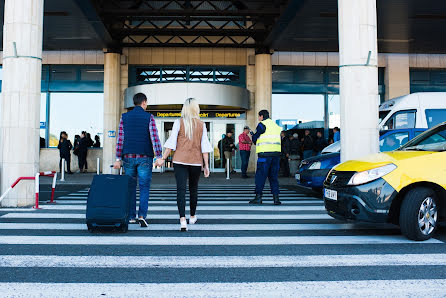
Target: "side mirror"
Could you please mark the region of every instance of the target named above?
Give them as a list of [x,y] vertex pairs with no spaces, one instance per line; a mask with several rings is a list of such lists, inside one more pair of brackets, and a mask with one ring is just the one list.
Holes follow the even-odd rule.
[[388,126],[384,125],[386,126],[383,126],[383,130],[389,130]]

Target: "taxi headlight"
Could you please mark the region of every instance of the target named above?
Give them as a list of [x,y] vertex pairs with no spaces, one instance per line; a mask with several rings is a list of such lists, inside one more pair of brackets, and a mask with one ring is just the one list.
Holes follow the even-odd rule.
[[373,181],[382,177],[390,173],[395,170],[397,166],[393,164],[390,164],[383,166],[373,169],[366,171],[355,173],[352,177],[348,183],[348,185],[359,185],[367,183]]
[[309,167],[310,170],[314,170],[321,169],[321,162],[317,161],[318,162],[313,162]]

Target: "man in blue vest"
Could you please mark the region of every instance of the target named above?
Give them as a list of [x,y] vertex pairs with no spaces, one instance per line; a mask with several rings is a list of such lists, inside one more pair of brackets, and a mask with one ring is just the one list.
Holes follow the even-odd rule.
[[251,200],[249,204],[262,204],[262,195],[266,179],[268,178],[273,196],[274,204],[279,206],[281,203],[279,199],[279,186],[278,177],[280,165],[281,149],[281,128],[269,118],[269,112],[266,110],[261,110],[258,115],[258,119],[260,122],[256,129],[256,133],[253,135],[252,140],[256,145],[256,153],[258,154],[257,167],[255,178],[256,187],[255,191],[256,195],[255,199]]
[[[154,157],[158,158],[162,158],[162,148],[155,121],[153,115],[145,111],[148,105],[146,96],[141,92],[133,96],[134,109],[122,115],[120,122],[119,131],[116,149],[116,161],[114,165],[114,169],[120,169],[122,160],[124,166],[125,174],[134,178],[138,178],[140,190],[140,204],[138,214],[138,221],[141,227],[148,227],[146,220],[150,188],[152,177],[152,167]],[[135,188],[130,211],[130,223],[136,223],[136,188]]]

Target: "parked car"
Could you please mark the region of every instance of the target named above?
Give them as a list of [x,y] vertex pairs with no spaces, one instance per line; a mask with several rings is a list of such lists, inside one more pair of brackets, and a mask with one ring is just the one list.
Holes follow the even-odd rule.
[[407,238],[415,240],[426,240],[432,237],[438,226],[439,222],[446,219],[446,122],[443,123],[423,133],[395,151],[376,154],[362,159],[349,161],[336,166],[328,175],[324,183],[324,197],[325,207],[329,215],[337,219],[399,224],[402,232]]
[[380,130],[387,130],[413,128],[423,128],[428,129],[442,122],[446,119],[446,92],[420,92],[399,97],[385,102],[381,104],[379,109],[380,125],[379,124]]
[[[309,158],[302,161],[298,170],[295,176],[297,183],[302,186],[311,188],[316,191],[321,191],[323,187],[323,183],[329,172],[334,166],[340,163],[340,142],[337,142],[325,148],[328,150],[323,151],[321,155]],[[380,141],[380,151],[383,152],[391,151],[397,149],[426,130],[427,129],[398,129],[400,130],[384,131],[381,132]],[[333,151],[338,150],[333,153],[323,153]]]

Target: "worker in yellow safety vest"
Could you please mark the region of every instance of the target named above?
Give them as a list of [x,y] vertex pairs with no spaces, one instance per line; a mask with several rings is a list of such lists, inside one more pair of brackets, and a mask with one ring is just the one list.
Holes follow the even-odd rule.
[[280,164],[281,150],[281,128],[269,118],[269,112],[266,110],[261,110],[258,115],[259,124],[257,126],[255,134],[252,134],[252,140],[255,145],[256,143],[256,153],[258,154],[257,167],[255,178],[256,189],[255,191],[256,197],[248,203],[253,204],[262,204],[262,194],[267,177],[271,187],[271,191],[275,205],[280,205],[281,203],[279,199],[279,186],[278,177]]

